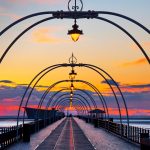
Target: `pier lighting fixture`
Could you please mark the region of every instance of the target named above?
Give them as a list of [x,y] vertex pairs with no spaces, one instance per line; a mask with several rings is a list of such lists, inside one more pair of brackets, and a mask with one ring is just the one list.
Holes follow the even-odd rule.
[[82,30],[79,30],[78,27],[80,27],[76,24],[76,20],[75,19],[75,24],[71,27],[73,27],[73,29],[68,31],[68,35],[71,35],[71,37],[74,42],[78,41],[78,40],[81,34],[82,35],[83,34]]
[[70,97],[73,97],[73,91],[70,92]]
[[74,90],[74,86],[72,82],[71,84],[71,87],[70,88],[72,92]]
[[75,79],[75,77],[77,74],[73,68],[72,66],[72,69],[70,73],[69,72],[69,77],[71,80]]

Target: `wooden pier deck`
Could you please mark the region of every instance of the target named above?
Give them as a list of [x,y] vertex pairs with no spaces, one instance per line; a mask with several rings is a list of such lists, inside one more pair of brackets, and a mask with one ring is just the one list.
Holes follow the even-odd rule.
[[37,150],[71,150],[76,150],[74,149],[81,150],[85,149],[88,150],[94,150],[94,148],[93,146],[84,134],[80,127],[78,125],[73,118],[69,118],[65,120],[47,137],[36,149]]

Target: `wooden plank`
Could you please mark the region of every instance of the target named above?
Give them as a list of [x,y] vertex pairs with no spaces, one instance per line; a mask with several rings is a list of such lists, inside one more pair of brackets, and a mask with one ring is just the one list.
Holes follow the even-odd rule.
[[81,150],[85,149],[88,150],[94,150],[94,148],[87,138],[83,132],[74,120],[75,119],[69,118],[68,118],[59,125],[44,141],[38,146],[36,150],[70,150],[76,150],[74,149]]

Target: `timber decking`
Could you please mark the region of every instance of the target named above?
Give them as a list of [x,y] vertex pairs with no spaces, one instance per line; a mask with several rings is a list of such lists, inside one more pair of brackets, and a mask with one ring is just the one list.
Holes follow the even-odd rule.
[[70,118],[69,118],[65,120],[47,137],[39,146],[38,146],[36,150],[94,150],[94,148],[90,142],[89,142],[87,138],[84,134],[83,132],[77,124],[74,119]]

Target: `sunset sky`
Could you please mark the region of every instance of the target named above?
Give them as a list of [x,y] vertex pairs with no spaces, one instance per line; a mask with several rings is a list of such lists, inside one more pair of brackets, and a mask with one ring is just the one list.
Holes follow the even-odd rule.
[[[84,35],[81,35],[80,39],[75,44],[67,34],[72,27],[74,20],[60,19],[55,19],[41,24],[30,30],[29,32],[22,36],[10,50],[0,65],[0,116],[7,115],[15,115],[18,108],[17,106],[19,103],[26,86],[38,72],[51,65],[62,63],[68,63],[68,60],[73,52],[79,63],[86,63],[95,65],[104,69],[115,79],[122,90],[126,100],[131,115],[150,115],[150,66],[139,49],[131,39],[120,30],[113,26],[105,22],[94,19],[87,19],[77,20],[78,27],[83,30]],[[0,31],[8,25],[20,18],[33,13],[44,11],[53,11],[62,10],[67,11],[67,6],[68,0],[0,0]],[[123,14],[132,18],[141,23],[149,29],[150,29],[150,0],[91,0],[83,0],[84,6],[84,11],[89,10],[110,11]],[[96,86],[105,96],[108,102],[110,112],[117,115],[115,102],[110,89],[103,79],[103,78],[93,71],[83,68],[74,68],[78,75],[77,75],[76,79],[80,79],[88,81]],[[103,17],[110,19],[123,27],[132,34],[143,47],[150,58],[150,35],[137,26],[130,22],[120,18],[106,15],[100,15]],[[71,68],[61,68],[50,73],[43,78],[39,83],[41,86],[34,91],[31,101],[31,105],[36,105],[45,89],[50,85],[60,80],[69,79],[68,74]],[[32,24],[40,20],[50,16],[51,15],[45,15],[33,18],[25,21],[14,27],[3,35],[0,39],[0,57],[6,48],[19,33]],[[98,99],[91,89],[83,84],[75,83],[75,87],[85,89],[95,97],[96,101],[98,101]],[[57,85],[53,91],[55,91],[63,87],[70,87],[69,83]]]

